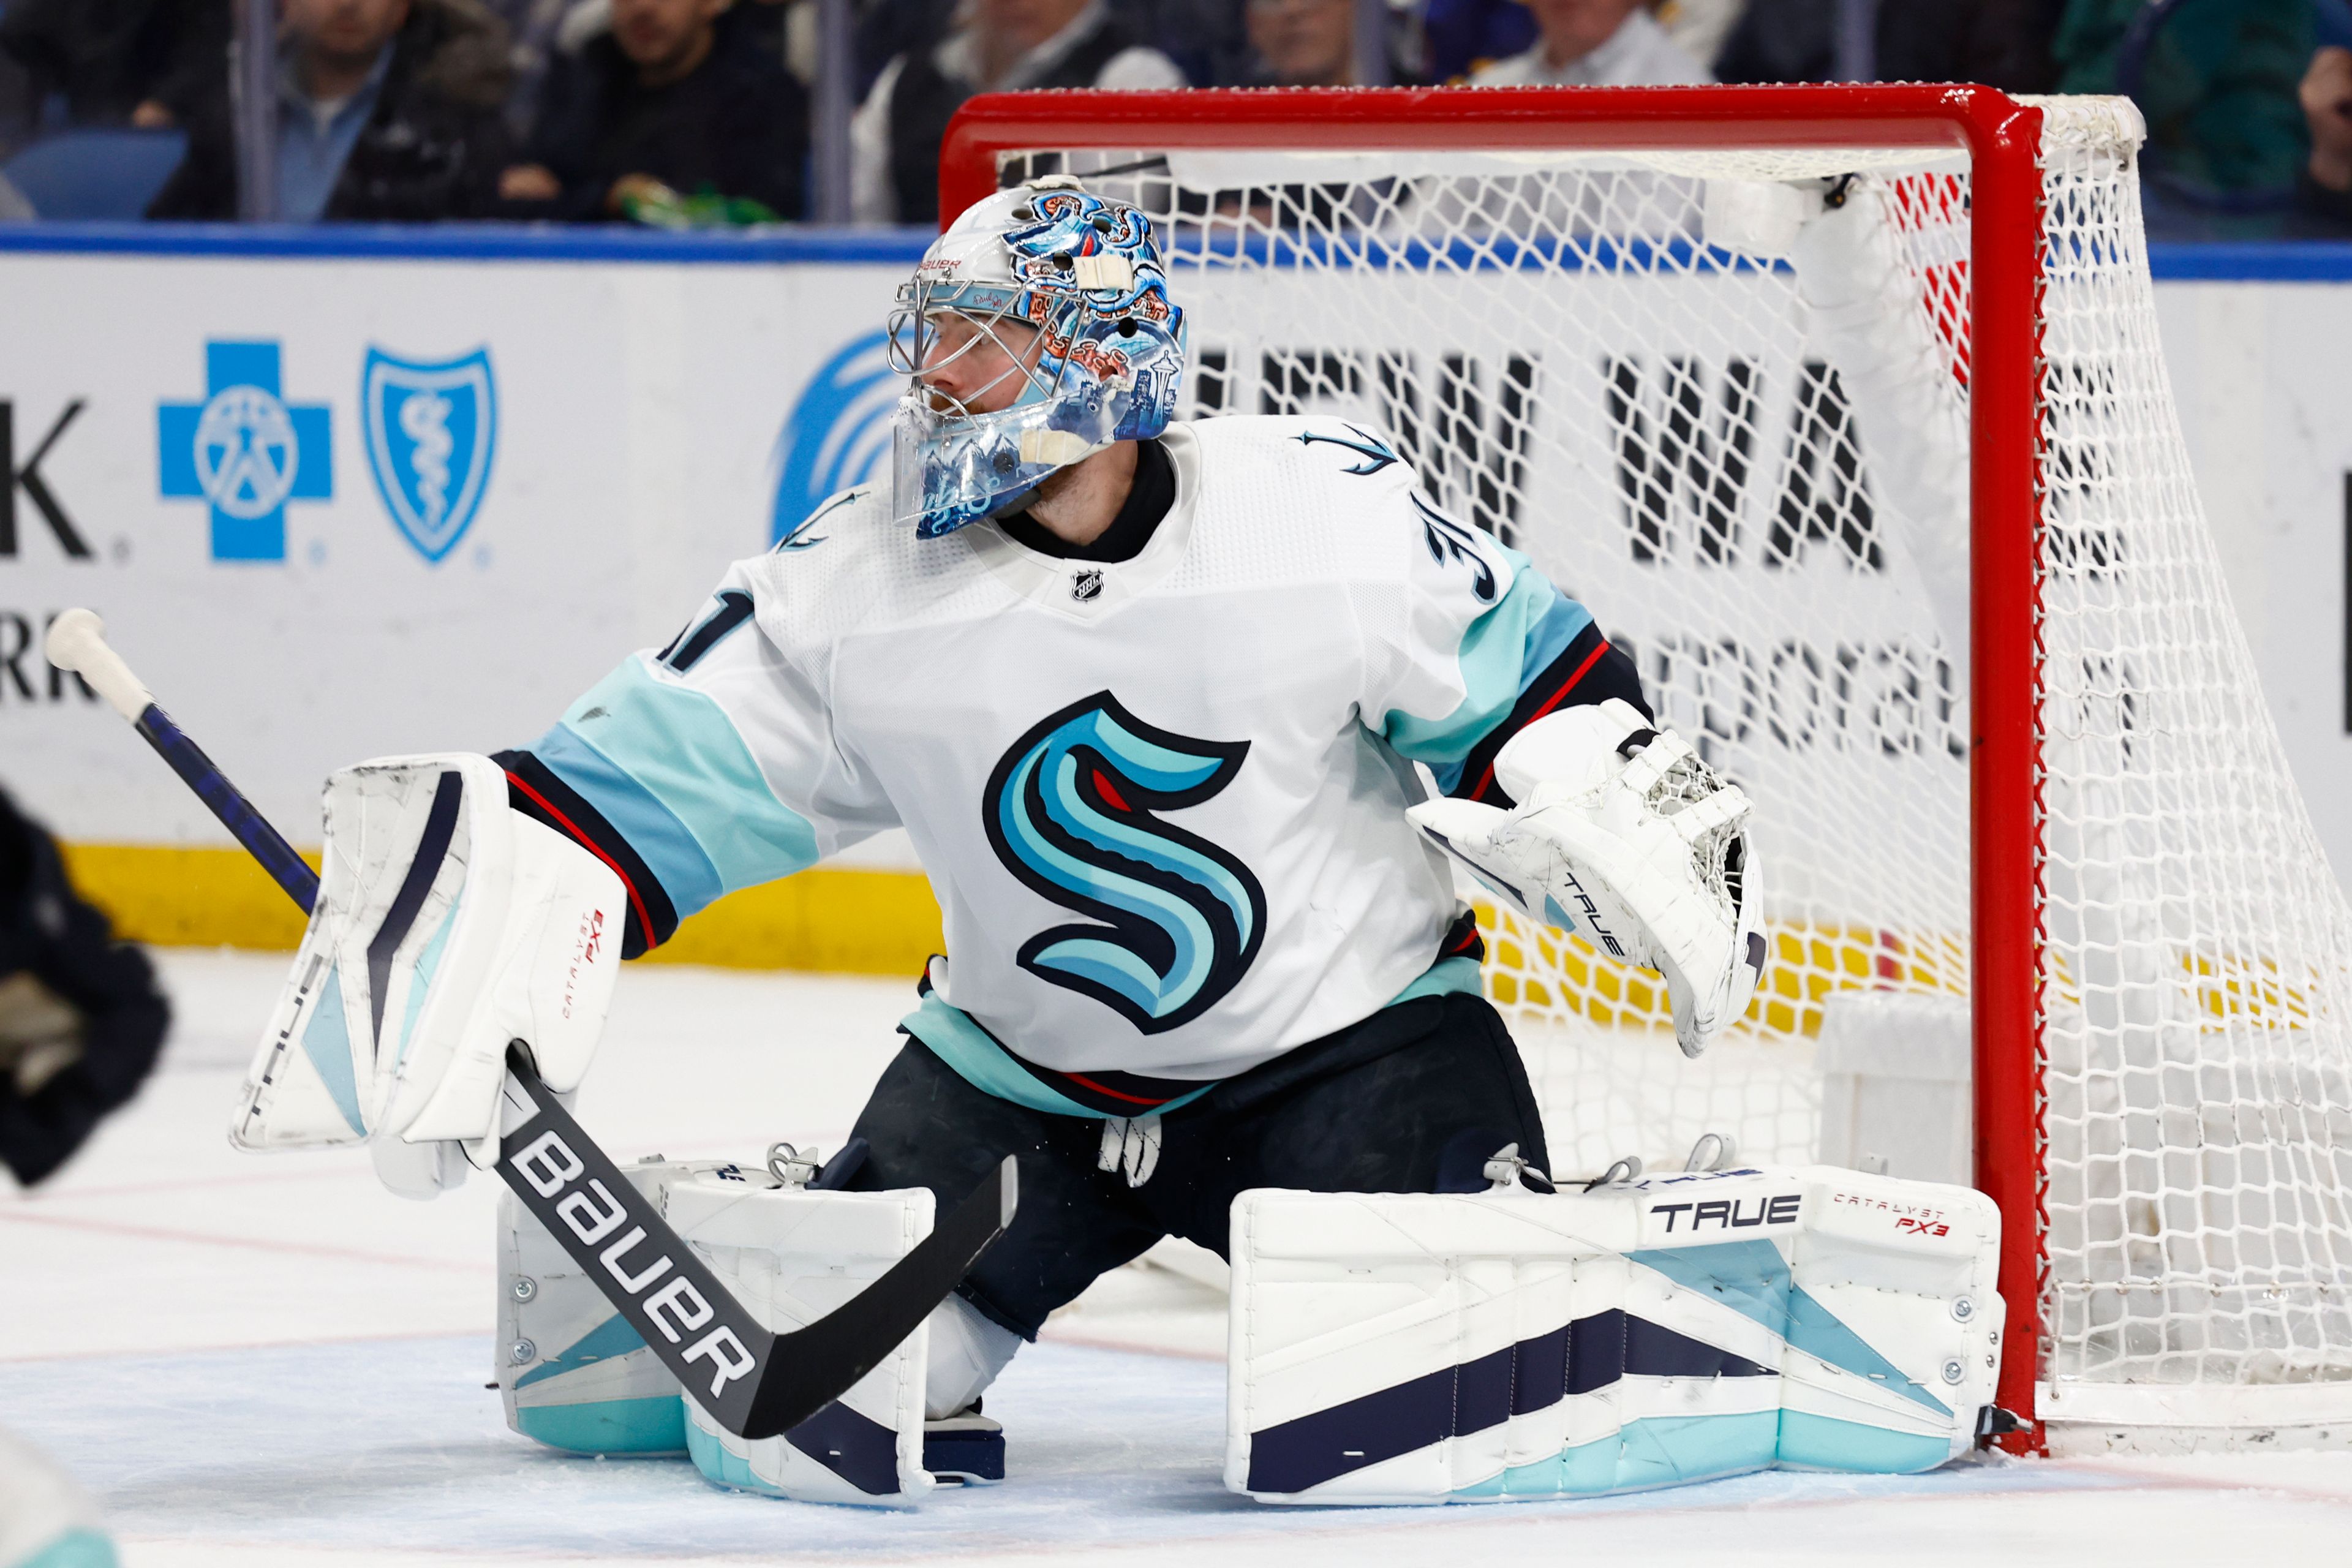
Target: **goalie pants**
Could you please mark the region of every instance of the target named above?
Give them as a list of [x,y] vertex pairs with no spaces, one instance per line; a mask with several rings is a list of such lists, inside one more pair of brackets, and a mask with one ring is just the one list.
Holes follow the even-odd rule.
[[1483,1164],[1507,1143],[1539,1168],[1549,1168],[1540,1121],[1523,1065],[1500,1016],[1479,995],[1455,994],[1406,1001],[1219,1084],[1198,1100],[1161,1117],[1159,1160],[1139,1185],[1098,1166],[1103,1123],[1026,1108],[978,1089],[912,1037],[880,1079],[854,1131],[870,1148],[850,1185],[862,1191],[928,1186],[943,1206],[963,1198],[1006,1153],[1018,1158],[1019,1207],[1011,1229],[979,1262],[959,1290],[981,1313],[1026,1340],[1098,1275],[1128,1261],[1170,1233],[1226,1255],[1230,1205],[1241,1191],[1267,1187],[1322,1192],[1412,1193],[1484,1190]]

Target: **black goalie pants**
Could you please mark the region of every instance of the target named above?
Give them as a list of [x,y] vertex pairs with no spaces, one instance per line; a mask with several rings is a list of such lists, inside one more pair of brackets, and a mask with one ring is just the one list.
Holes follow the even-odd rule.
[[1131,1259],[1168,1233],[1226,1255],[1230,1204],[1240,1192],[1262,1186],[1327,1192],[1395,1193],[1484,1190],[1483,1164],[1507,1143],[1538,1167],[1549,1169],[1541,1125],[1524,1068],[1501,1018],[1482,997],[1454,994],[1404,1002],[1225,1081],[1192,1104],[1163,1115],[1158,1163],[1138,1186],[1122,1172],[1098,1169],[1104,1122],[1032,1110],[976,1089],[919,1041],[910,1039],[883,1075],[854,1131],[870,1145],[865,1164],[848,1184],[861,1191],[928,1186],[944,1207],[964,1197],[1005,1154],[1018,1158],[1019,1205],[1013,1225],[971,1272],[961,1292],[992,1321],[1032,1340],[1050,1311],[1073,1299],[1099,1274]]

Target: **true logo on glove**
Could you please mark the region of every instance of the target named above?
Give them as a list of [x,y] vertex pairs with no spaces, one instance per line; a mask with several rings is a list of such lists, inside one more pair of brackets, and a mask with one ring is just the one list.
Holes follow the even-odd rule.
[[[601,1181],[592,1178],[578,1185],[586,1165],[557,1132],[551,1130],[541,1134],[512,1159],[512,1165],[541,1197],[556,1201],[555,1213],[583,1245],[595,1247],[613,1238],[599,1255],[600,1262],[620,1289],[673,1345],[713,1321],[717,1310],[666,1253],[639,1267],[627,1260],[647,1239],[644,1226],[628,1224],[627,1209]],[[708,1361],[714,1370],[709,1395],[715,1400],[726,1384],[752,1372],[755,1359],[734,1331],[721,1323],[684,1350],[686,1361]]]

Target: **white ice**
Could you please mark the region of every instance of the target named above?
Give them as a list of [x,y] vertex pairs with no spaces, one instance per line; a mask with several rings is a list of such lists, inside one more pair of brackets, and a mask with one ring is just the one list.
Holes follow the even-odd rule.
[[[102,1500],[131,1565],[444,1564],[457,1563],[1037,1562],[1116,1551],[1122,1563],[1216,1555],[1219,1568],[1303,1563],[1727,1563],[2000,1561],[2004,1565],[2352,1561],[2352,1453],[1987,1463],[1904,1479],[1768,1475],[1622,1500],[1421,1510],[1292,1510],[1260,1508],[1222,1489],[1221,1309],[1168,1277],[1120,1271],[1022,1353],[988,1399],[1007,1427],[1012,1477],[1000,1488],[943,1491],[911,1516],[780,1502],[711,1489],[683,1460],[592,1461],[557,1456],[506,1431],[488,1381],[493,1319],[489,1180],[426,1205],[383,1194],[358,1154],[236,1155],[222,1134],[235,1087],[283,966],[268,956],[164,954],[179,1021],[159,1075],[70,1167],[37,1193],[0,1194],[0,1421],[43,1445]],[[752,1157],[776,1138],[835,1147],[889,1053],[909,992],[897,983],[638,968],[625,974],[607,1044],[579,1114],[617,1156]]]

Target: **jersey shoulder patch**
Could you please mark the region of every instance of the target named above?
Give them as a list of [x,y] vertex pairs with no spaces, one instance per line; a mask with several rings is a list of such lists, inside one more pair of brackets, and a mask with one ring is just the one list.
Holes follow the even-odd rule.
[[741,566],[758,595],[761,626],[787,656],[827,647],[851,631],[877,630],[927,618],[946,599],[970,588],[984,575],[966,542],[955,535],[928,541],[916,539],[912,520],[894,520],[888,484],[856,486],[822,501],[762,555]]
[[[1245,452],[1282,469],[1293,482],[1327,477],[1335,481],[1381,479],[1383,489],[1413,471],[1394,441],[1378,426],[1334,415],[1314,416],[1235,416],[1203,421],[1190,426],[1201,440],[1204,460],[1231,462]],[[1335,491],[1343,496],[1354,489],[1356,505],[1362,500],[1359,486],[1334,484]]]
[[771,548],[770,553],[782,555],[801,554],[824,544],[839,534],[856,537],[879,524],[887,510],[887,499],[877,486],[862,485],[832,494],[814,508],[804,518],[788,529]]
[[1409,459],[1387,433],[1370,424],[1333,415],[1220,417],[1187,426],[1197,437],[1202,522],[1211,533],[1235,531],[1258,538],[1282,563],[1276,574],[1326,582],[1399,583],[1411,572],[1408,552],[1421,542],[1425,500]]

